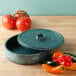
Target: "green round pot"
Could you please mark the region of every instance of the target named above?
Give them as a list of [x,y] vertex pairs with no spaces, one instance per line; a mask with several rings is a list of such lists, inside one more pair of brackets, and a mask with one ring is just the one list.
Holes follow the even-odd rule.
[[[48,60],[47,56],[48,57],[50,53],[51,55],[53,51],[51,50],[54,49],[58,48],[63,45],[64,41],[64,37],[62,35],[55,31],[44,29],[30,29],[32,30],[28,30],[26,31],[21,33],[21,34],[10,37],[5,43],[6,55],[9,60],[18,64],[37,64],[41,62],[44,62],[47,58]],[[49,58],[51,58],[50,56]]]
[[17,41],[17,36],[19,35],[14,35],[16,36],[13,36],[6,41],[5,44],[6,55],[9,60],[18,64],[37,64],[45,60],[48,55],[48,51],[44,52],[45,51],[34,50],[26,48],[25,48],[20,45],[19,44]]

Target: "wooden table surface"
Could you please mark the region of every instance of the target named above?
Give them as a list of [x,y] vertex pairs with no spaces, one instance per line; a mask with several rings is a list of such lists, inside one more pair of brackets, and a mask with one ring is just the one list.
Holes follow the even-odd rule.
[[[41,65],[37,64],[39,65],[27,65],[29,66],[25,65],[19,65],[11,62],[6,58],[4,48],[4,42],[10,37],[16,34],[20,33],[21,32],[16,29],[12,30],[8,30],[3,27],[1,21],[2,23],[2,16],[0,16],[0,76],[76,76],[76,71],[68,71],[68,70],[64,72],[66,73],[59,75],[50,74],[46,72],[42,69]],[[70,52],[71,53],[76,54],[76,16],[31,16],[32,22],[32,28],[43,28],[52,30],[56,31],[60,33],[64,36],[65,40],[65,41],[64,45],[60,48],[59,49],[66,52]]]

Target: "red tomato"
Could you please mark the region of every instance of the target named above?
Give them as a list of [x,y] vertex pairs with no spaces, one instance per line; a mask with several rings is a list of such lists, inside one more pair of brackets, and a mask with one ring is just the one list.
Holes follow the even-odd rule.
[[60,55],[58,58],[59,63],[65,66],[71,66],[72,64],[72,60],[70,55],[67,55],[63,54],[65,55]]
[[22,10],[18,10],[14,15],[14,16],[16,20],[20,17],[22,16],[20,15],[27,17],[29,17],[28,13],[26,11]]
[[58,50],[59,51],[55,51],[52,56],[52,58],[53,60],[57,60],[60,55],[63,55],[63,53]]
[[17,19],[16,24],[17,28],[21,31],[25,31],[30,29],[31,27],[31,19],[29,17],[25,17],[21,18],[21,17]]
[[5,15],[2,19],[2,23],[4,26],[5,27],[8,29],[13,29],[16,25],[15,24],[15,20],[13,16],[8,14],[9,15]]

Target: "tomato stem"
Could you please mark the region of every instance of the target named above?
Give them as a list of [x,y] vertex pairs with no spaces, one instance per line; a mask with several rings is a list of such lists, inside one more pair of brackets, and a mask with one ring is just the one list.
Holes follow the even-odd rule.
[[18,14],[24,14],[28,16],[29,17],[30,17],[27,13],[23,12],[19,11],[21,12],[18,12]]
[[10,12],[9,14],[12,19],[14,19],[14,18],[11,14]]
[[22,12],[21,14],[21,19],[23,19]]
[[62,70],[64,70],[64,66],[62,66]]

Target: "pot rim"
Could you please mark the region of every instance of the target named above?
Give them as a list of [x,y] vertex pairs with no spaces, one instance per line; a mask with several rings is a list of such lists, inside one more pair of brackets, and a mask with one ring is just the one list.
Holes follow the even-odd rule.
[[48,51],[43,52],[45,51],[41,52],[43,51],[41,51],[37,53],[31,54],[22,54],[14,52],[9,49],[8,50],[7,43],[10,39],[11,39],[16,36],[18,36],[18,34],[17,34],[13,36],[8,38],[5,42],[4,44],[5,48],[5,49],[14,54],[20,55],[23,56],[30,56],[37,55],[43,53],[47,53]]

